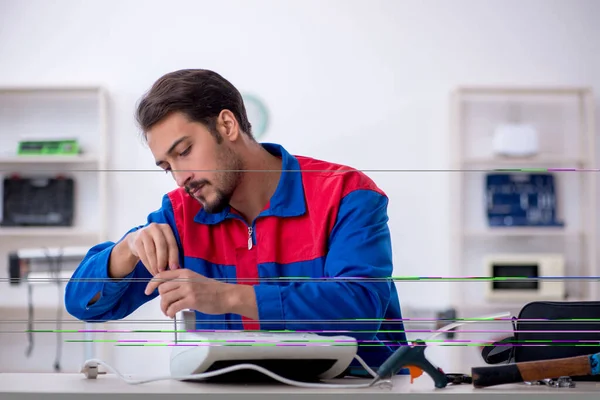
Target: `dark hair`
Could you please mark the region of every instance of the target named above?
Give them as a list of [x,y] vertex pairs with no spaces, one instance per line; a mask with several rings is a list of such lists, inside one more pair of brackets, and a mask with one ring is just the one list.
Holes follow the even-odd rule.
[[154,125],[173,112],[180,112],[192,121],[202,123],[206,126],[218,142],[222,139],[216,130],[215,120],[222,110],[227,109],[234,114],[242,131],[252,138],[251,125],[248,120],[242,96],[234,86],[220,75],[213,71],[201,69],[184,69],[168,73],[159,78],[141,100],[137,108],[136,118],[145,138],[147,132]]

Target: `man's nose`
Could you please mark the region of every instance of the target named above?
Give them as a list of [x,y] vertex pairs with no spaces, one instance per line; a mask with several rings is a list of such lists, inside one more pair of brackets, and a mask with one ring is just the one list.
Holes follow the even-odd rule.
[[174,178],[176,182],[179,187],[184,187],[186,183],[187,183],[191,180],[192,172],[193,171],[189,171],[181,170],[179,171],[175,171],[173,172]]

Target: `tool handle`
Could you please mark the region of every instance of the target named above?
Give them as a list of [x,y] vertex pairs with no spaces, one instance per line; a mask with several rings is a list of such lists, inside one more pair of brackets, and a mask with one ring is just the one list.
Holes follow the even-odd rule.
[[444,372],[440,368],[436,367],[430,362],[424,358],[419,361],[414,361],[410,364],[422,369],[426,373],[433,379],[436,388],[443,388],[447,386],[448,382],[448,378]]
[[474,387],[486,387],[507,384],[558,378],[562,376],[576,376],[593,375],[598,374],[598,354],[587,356],[580,356],[556,359],[524,362],[493,366],[473,367],[471,375]]
[[436,388],[445,388],[448,384],[448,378],[445,373],[441,368],[435,366],[426,358],[424,354],[426,348],[426,342],[418,338],[415,343],[411,356],[407,362],[408,365],[413,365],[420,368],[432,378]]
[[507,384],[525,382],[516,364],[505,364],[505,365],[478,367],[473,367],[471,371],[472,381],[474,387],[479,388]]

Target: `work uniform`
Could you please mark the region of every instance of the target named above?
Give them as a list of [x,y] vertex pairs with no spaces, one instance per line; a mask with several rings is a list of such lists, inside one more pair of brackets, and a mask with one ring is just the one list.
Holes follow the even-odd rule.
[[[351,335],[359,341],[358,354],[373,368],[377,368],[406,341],[397,291],[391,278],[393,270],[391,241],[387,214],[388,198],[366,174],[347,167],[307,157],[290,155],[281,145],[263,143],[263,147],[272,154],[282,159],[282,174],[277,188],[269,203],[250,226],[231,207],[213,215],[205,211],[199,202],[179,188],[164,195],[161,208],[149,215],[147,223],[169,224],[177,240],[181,267],[190,269],[206,277],[254,285],[259,317],[256,322],[236,315],[208,315],[196,312],[197,329],[206,330],[275,330],[310,331],[323,335]],[[83,278],[88,280],[71,280],[66,287],[65,302],[68,313],[81,320],[117,320],[127,316],[143,304],[159,295],[157,289],[150,295],[143,294],[147,283],[152,277],[141,261],[125,279],[112,282],[107,281],[109,257],[115,243],[105,242],[92,247],[73,275],[74,279]],[[102,295],[92,306],[87,305],[99,291]]]

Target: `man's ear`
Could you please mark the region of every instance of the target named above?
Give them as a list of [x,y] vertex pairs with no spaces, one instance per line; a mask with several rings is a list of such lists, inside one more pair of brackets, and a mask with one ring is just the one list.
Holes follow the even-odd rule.
[[217,129],[223,138],[232,142],[237,140],[239,136],[239,126],[235,117],[233,113],[229,110],[226,109],[221,111],[217,120]]

